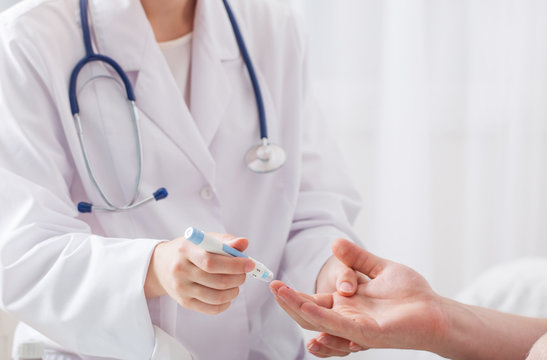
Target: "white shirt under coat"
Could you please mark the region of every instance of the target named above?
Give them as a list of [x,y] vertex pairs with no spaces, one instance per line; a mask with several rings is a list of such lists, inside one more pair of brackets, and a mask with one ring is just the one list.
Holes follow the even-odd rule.
[[[359,196],[350,182],[333,139],[310,96],[305,73],[304,45],[289,9],[275,1],[231,0],[254,63],[264,98],[271,140],[283,146],[289,159],[282,169],[269,174],[255,174],[246,167],[244,155],[260,138],[254,93],[221,0],[199,0],[197,5],[192,42],[189,107],[185,103],[138,0],[90,0],[90,12],[94,45],[101,53],[115,59],[123,67],[134,85],[140,117],[144,157],[141,193],[147,195],[164,185],[170,193],[166,199],[127,212],[79,214],[75,206],[80,200],[103,204],[85,169],[68,100],[68,82],[73,67],[84,54],[77,0],[37,0],[22,2],[0,16],[0,306],[27,324],[19,327],[16,342],[38,335],[50,348],[60,350],[55,359],[177,359],[163,354],[174,344],[183,344],[196,359],[300,359],[306,356],[298,326],[276,305],[266,284],[249,278],[227,312],[213,316],[183,309],[167,296],[147,301],[142,290],[151,252],[158,242],[180,237],[187,226],[248,237],[250,244],[247,253],[269,267],[281,279],[306,292],[312,292],[317,273],[331,253],[330,245],[336,237],[353,237],[351,226],[359,207]],[[124,103],[107,93],[89,88],[78,97],[86,116],[87,138],[100,180],[118,202],[132,195],[135,167],[132,129],[119,120],[128,115]],[[92,76],[112,74],[103,64],[95,63],[81,71],[79,86]]]

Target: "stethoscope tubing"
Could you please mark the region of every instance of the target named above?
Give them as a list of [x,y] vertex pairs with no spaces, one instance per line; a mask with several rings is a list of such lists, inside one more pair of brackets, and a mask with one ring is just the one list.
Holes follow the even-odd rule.
[[[92,182],[98,191],[101,197],[106,204],[114,210],[127,210],[137,206],[140,204],[135,202],[138,195],[142,177],[142,168],[143,156],[140,129],[138,118],[138,114],[136,110],[136,106],[134,101],[128,100],[129,109],[134,127],[137,141],[136,145],[138,154],[137,167],[137,176],[135,190],[131,200],[126,206],[119,206],[110,201],[100,185],[96,177],[92,166],[90,162],[85,141],[84,132],[80,117],[78,113],[73,115],[76,124],[78,137],[86,168]],[[104,210],[109,208],[95,206],[96,209]]]
[[[93,184],[98,191],[101,197],[107,206],[96,206],[86,202],[82,202],[78,204],[78,209],[82,212],[90,212],[92,208],[96,210],[112,212],[130,210],[154,199],[158,200],[167,196],[167,191],[163,188],[158,189],[154,194],[140,201],[136,202],[141,184],[143,156],[141,136],[138,114],[135,103],[136,99],[134,93],[132,85],[122,67],[113,59],[105,55],[97,54],[93,51],[90,31],[88,19],[88,0],[80,0],[82,32],[86,54],[76,65],[71,74],[69,85],[69,97],[71,110],[77,129],[77,133],[87,172]],[[137,156],[137,170],[135,190],[129,203],[125,205],[117,205],[109,199],[96,177],[88,155],[83,128],[79,113],[80,111],[77,96],[77,85],[78,75],[84,66],[94,61],[106,63],[116,72],[124,84],[130,115],[135,132]]]
[[236,40],[247,69],[253,88],[256,101],[259,118],[260,128],[260,139],[268,139],[268,134],[266,116],[264,104],[262,95],[254,67],[241,32],[238,23],[235,18],[234,14],[227,0],[223,0],[229,19],[231,23]]
[[71,75],[69,85],[69,98],[72,115],[79,113],[79,108],[76,89],[78,76],[82,68],[86,65],[94,61],[103,62],[107,64],[114,69],[124,84],[126,92],[127,99],[134,102],[136,100],[132,86],[126,74],[118,63],[111,58],[100,54],[93,54],[86,54],[86,56],[77,63]]

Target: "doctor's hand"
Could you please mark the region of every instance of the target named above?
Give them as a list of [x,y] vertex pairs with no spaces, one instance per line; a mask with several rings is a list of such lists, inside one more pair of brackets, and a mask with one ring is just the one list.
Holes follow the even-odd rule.
[[[182,237],[158,244],[154,250],[149,267],[144,288],[146,297],[149,298],[161,296],[167,294],[185,308],[208,314],[217,314],[228,309],[231,303],[239,294],[239,287],[246,281],[246,273],[254,269],[254,264],[251,259],[226,256],[210,253]],[[234,248],[243,252],[248,246],[248,240],[225,234],[213,234]]]
[[374,348],[410,348],[428,350],[431,345],[440,342],[443,332],[443,318],[441,308],[441,297],[435,294],[425,279],[410,268],[378,257],[346,240],[338,239],[333,245],[333,253],[342,263],[368,277],[360,276],[355,295],[350,297],[341,295],[338,291],[308,295],[294,291],[279,281],[271,282],[271,290],[280,306],[305,329],[323,332],[308,343],[307,349],[313,354],[320,357],[343,356],[350,352]]

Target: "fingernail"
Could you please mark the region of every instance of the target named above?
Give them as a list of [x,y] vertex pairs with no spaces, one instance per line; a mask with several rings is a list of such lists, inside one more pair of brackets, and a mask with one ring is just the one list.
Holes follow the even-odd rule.
[[351,283],[347,282],[342,282],[340,285],[340,290],[343,292],[349,292],[353,291],[353,285]]
[[311,352],[317,352],[320,348],[320,346],[314,342],[308,345],[308,350]]
[[362,347],[356,344],[352,343],[349,347],[351,351],[355,352],[365,350]]
[[328,338],[326,336],[320,335],[320,336],[316,338],[316,341],[324,345],[327,345],[328,343]]
[[247,263],[245,266],[245,272],[249,272],[253,270],[255,266],[254,263]]

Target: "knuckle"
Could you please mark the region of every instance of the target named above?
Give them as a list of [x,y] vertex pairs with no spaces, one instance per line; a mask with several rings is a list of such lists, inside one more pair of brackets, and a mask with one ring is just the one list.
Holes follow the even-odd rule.
[[228,308],[224,306],[226,304],[212,304],[208,306],[203,310],[208,314],[213,315],[214,315],[218,314],[226,310]]
[[226,302],[231,300],[230,294],[229,294],[228,290],[221,290],[223,291],[218,291],[214,293],[214,294],[211,298],[211,302],[215,305],[220,305]]
[[246,275],[242,275],[238,274],[236,275],[226,275],[219,279],[219,288],[225,290],[237,287],[243,284]]
[[212,313],[214,314],[218,314],[222,312],[221,305],[217,304],[212,306],[214,307],[211,310]]
[[222,291],[221,296],[220,294],[219,304],[223,304],[224,303],[229,302],[236,298],[239,293],[239,288],[234,288],[232,289],[227,289],[229,290]]
[[170,272],[172,275],[176,275],[183,271],[183,266],[181,262],[179,261],[175,261],[170,267]]
[[201,276],[203,276],[203,271],[199,266],[192,263],[190,263],[190,265],[187,270],[187,276],[192,278],[195,279]]
[[223,304],[217,305],[216,306],[216,311],[217,314],[223,312],[227,310],[231,304],[232,303],[228,302]]
[[356,275],[355,271],[353,269],[347,268],[343,273],[343,277],[347,279],[351,279],[355,277]]
[[236,277],[235,285],[238,286],[240,286],[244,284],[246,280],[246,274],[237,274]]
[[213,269],[213,261],[210,256],[209,257],[206,253],[205,256],[202,257],[200,263],[200,268],[203,270],[207,272],[211,272]]
[[176,249],[177,249],[177,252],[182,253],[186,253],[187,248],[188,246],[188,242],[186,241],[180,241]]
[[209,289],[208,289],[201,287],[195,287],[192,292],[192,296],[196,299],[205,303],[213,305],[219,303],[219,297],[217,293],[213,292]]
[[173,287],[174,291],[178,294],[184,293],[185,287],[183,282],[177,279],[176,278],[173,282]]
[[239,295],[240,291],[239,287],[235,287],[237,288],[234,288],[233,293],[233,299],[234,299]]
[[229,276],[219,276],[215,284],[215,287],[220,290],[225,290],[231,288],[231,280]]
[[184,297],[179,297],[178,302],[182,307],[187,308],[191,308],[191,305],[188,298]]

